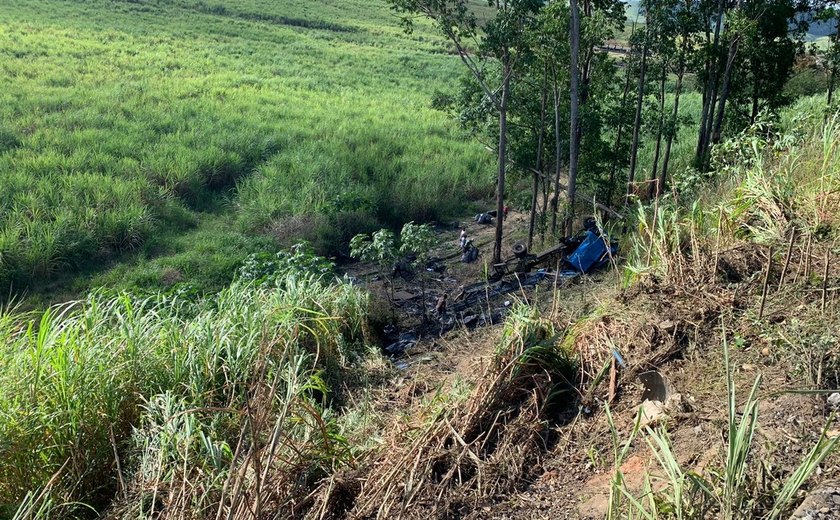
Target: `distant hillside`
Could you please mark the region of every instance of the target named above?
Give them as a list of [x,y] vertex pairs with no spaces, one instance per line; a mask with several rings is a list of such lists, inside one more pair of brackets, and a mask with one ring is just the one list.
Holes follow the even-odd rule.
[[[810,42],[829,36],[835,32],[837,25],[837,21],[811,21],[808,32],[805,39]],[[641,0],[625,0],[627,7],[627,16],[628,20],[633,20],[638,14],[641,7]],[[643,17],[639,17],[639,21],[643,21]],[[807,19],[804,15],[801,19]]]

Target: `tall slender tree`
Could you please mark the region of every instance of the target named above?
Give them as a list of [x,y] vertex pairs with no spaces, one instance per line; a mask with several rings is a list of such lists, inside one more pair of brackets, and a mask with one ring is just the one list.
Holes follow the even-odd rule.
[[[507,163],[507,112],[510,100],[512,74],[515,62],[525,41],[523,37],[528,21],[537,10],[543,6],[542,0],[497,0],[490,4],[495,6],[495,15],[483,25],[479,24],[468,0],[388,0],[389,4],[402,16],[401,21],[406,30],[410,31],[415,17],[424,16],[434,21],[439,30],[450,40],[462,62],[472,74],[486,97],[498,112],[499,125],[497,186],[496,193],[498,215],[494,243],[493,262],[498,264],[501,260],[503,229],[502,213],[505,201],[505,187]],[[494,89],[488,84],[481,58],[490,58],[498,64],[501,70],[501,85]],[[475,41],[482,31],[484,36],[474,49],[477,53],[470,51],[466,42]]]
[[630,163],[627,184],[625,203],[629,203],[630,198],[634,191],[635,175],[637,166],[638,152],[642,122],[642,109],[645,92],[646,68],[647,64],[649,40],[647,27],[641,34],[642,46],[640,61],[633,128],[632,133],[632,140],[630,152]]
[[694,0],[682,0],[677,9],[676,20],[679,36],[679,48],[676,73],[677,74],[672,111],[666,127],[666,138],[665,149],[661,171],[659,172],[656,184],[656,194],[657,198],[663,192],[667,178],[671,155],[672,146],[677,134],[679,126],[679,110],[684,78],[690,50],[694,48],[694,36],[699,29],[697,5]]
[[571,23],[570,28],[570,41],[571,45],[570,60],[571,81],[570,92],[570,140],[568,185],[567,190],[567,212],[565,224],[566,233],[570,235],[573,231],[572,227],[575,213],[574,209],[579,161],[580,139],[580,114],[579,110],[580,96],[580,70],[579,65],[581,32],[580,27],[580,10],[577,0],[570,0]]

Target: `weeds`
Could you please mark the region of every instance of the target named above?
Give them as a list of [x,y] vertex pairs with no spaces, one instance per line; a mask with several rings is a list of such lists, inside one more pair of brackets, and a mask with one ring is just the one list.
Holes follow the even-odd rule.
[[[836,449],[840,437],[827,437],[829,422],[815,445],[777,491],[772,488],[774,482],[764,482],[764,488],[756,484],[763,481],[755,473],[759,465],[752,459],[757,449],[755,437],[758,426],[758,393],[761,377],[757,377],[747,398],[740,410],[736,402],[736,392],[724,329],[724,369],[727,375],[727,432],[722,466],[719,471],[709,470],[703,475],[686,469],[678,462],[665,430],[645,428],[645,439],[661,470],[647,475],[646,488],[640,498],[625,486],[620,469],[638,429],[638,423],[622,449],[618,449],[618,438],[608,410],[607,414],[616,447],[614,457],[616,464],[611,489],[611,519],[625,513],[629,518],[662,519],[702,519],[711,517],[729,520],[757,518],[778,519],[791,510],[797,493],[825,459]],[[760,497],[773,497],[769,505],[764,503]]]
[[[74,513],[78,500],[103,510],[100,496],[111,493],[130,500],[115,510],[115,516],[155,517],[201,510],[215,504],[234,510],[242,497],[262,493],[263,499],[284,501],[306,490],[306,483],[353,459],[332,411],[330,386],[351,364],[367,355],[364,339],[367,298],[348,285],[327,285],[316,274],[291,275],[280,288],[236,283],[205,306],[187,307],[179,298],[92,295],[84,301],[53,308],[39,316],[4,313],[0,319],[0,384],[0,504],[21,503],[19,518],[55,517]],[[242,480],[243,463],[289,475],[287,484],[285,499],[267,492],[259,481]]]
[[352,517],[400,515],[404,517],[444,516],[457,510],[458,504],[499,496],[506,496],[515,488],[543,448],[546,423],[567,402],[564,398],[571,389],[575,368],[568,354],[557,346],[553,326],[532,308],[519,304],[506,320],[502,339],[493,361],[468,394],[456,402],[447,401],[447,393],[425,406],[421,424],[399,425],[390,432],[355,500]]

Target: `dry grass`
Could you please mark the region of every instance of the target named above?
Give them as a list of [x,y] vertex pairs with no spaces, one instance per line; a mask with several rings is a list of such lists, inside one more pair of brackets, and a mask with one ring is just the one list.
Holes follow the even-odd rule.
[[465,396],[439,394],[419,411],[420,417],[408,422],[398,422],[385,437],[385,444],[368,464],[368,473],[354,485],[347,476],[332,478],[322,486],[322,494],[309,515],[314,518],[332,518],[337,510],[324,504],[344,503],[348,492],[357,493],[347,518],[442,517],[475,506],[485,499],[505,495],[521,484],[529,468],[545,449],[546,426],[551,417],[550,411],[564,404],[564,391],[570,389],[571,365],[568,356],[554,345],[554,329],[550,323],[539,318],[532,308],[520,307],[507,322],[501,348],[474,386]]

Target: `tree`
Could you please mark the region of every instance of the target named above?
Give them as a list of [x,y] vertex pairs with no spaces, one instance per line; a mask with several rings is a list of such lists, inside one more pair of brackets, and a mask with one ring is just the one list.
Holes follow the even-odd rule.
[[[413,17],[424,16],[434,21],[439,29],[453,44],[461,60],[474,77],[486,97],[498,112],[499,126],[497,190],[497,214],[502,215],[504,205],[507,158],[507,119],[511,90],[511,78],[515,62],[522,49],[525,29],[534,14],[544,3],[540,0],[495,0],[495,16],[480,27],[467,0],[388,0],[389,4],[402,15],[402,22],[406,30],[411,30]],[[493,59],[501,67],[501,85],[494,89],[488,84],[482,61],[485,57]],[[493,259],[494,263],[500,263],[503,231],[503,219],[497,219]],[[484,32],[484,37],[475,47],[476,55],[468,51],[466,41],[475,41],[480,32]]]
[[390,304],[393,305],[393,284],[388,276],[388,272],[394,265],[397,259],[399,251],[397,247],[394,233],[386,229],[382,229],[369,236],[365,234],[360,234],[353,237],[350,242],[350,253],[352,257],[364,262],[369,262],[376,265],[379,276],[387,282],[387,296]]
[[699,22],[697,4],[694,0],[682,0],[677,9],[676,20],[680,40],[676,74],[677,74],[672,112],[665,129],[666,143],[662,167],[656,182],[656,197],[660,196],[665,187],[673,142],[677,135],[679,124],[679,109],[684,77],[691,50],[695,47],[694,36],[699,29]]
[[425,303],[426,299],[425,294],[427,277],[426,266],[430,259],[430,250],[436,243],[436,237],[433,230],[426,224],[419,225],[409,222],[404,225],[400,234],[400,252],[404,255],[408,255],[413,256],[412,267],[419,270],[421,281],[421,300],[423,302],[423,312],[424,322],[427,318],[426,306]]
[[[702,70],[698,72],[698,77],[704,80],[703,89],[703,103],[701,111],[701,116],[698,134],[698,143],[695,155],[695,162],[698,168],[705,169],[708,159],[708,150],[715,105],[717,99],[718,79],[718,74],[720,67],[720,37],[726,5],[725,0],[717,0],[713,2],[706,1],[701,5],[704,21],[705,43],[703,50],[704,57]],[[709,22],[713,9],[715,14],[714,29],[714,37],[710,39]]]
[[[360,234],[353,237],[350,243],[350,252],[352,257],[364,262],[369,262],[376,265],[380,277],[386,281],[388,288],[387,294],[389,302],[393,309],[393,284],[388,272],[394,267],[401,255],[413,259],[410,263],[410,267],[421,270],[422,290],[422,297],[425,302],[425,267],[429,260],[430,251],[437,241],[434,232],[428,224],[417,225],[413,221],[404,225],[400,234],[400,243],[397,247],[397,238],[391,230],[383,229],[375,232],[370,235]],[[424,306],[424,320],[426,315]]]
[[[708,169],[710,148],[721,141],[727,126],[736,130],[752,124],[762,110],[774,111],[787,103],[783,88],[791,74],[797,53],[801,46],[795,37],[802,35],[808,24],[799,19],[799,14],[813,10],[815,3],[801,0],[717,0],[714,41],[709,39],[709,30],[707,25],[704,66],[699,74],[704,82],[704,100],[696,156],[696,166],[702,170]],[[711,5],[707,1],[702,8],[707,13]]]
[[640,133],[642,122],[642,109],[645,92],[645,82],[649,40],[649,30],[647,25],[641,36],[642,41],[641,44],[642,48],[640,61],[638,83],[636,97],[635,111],[632,135],[632,142],[630,152],[630,162],[625,200],[625,204],[629,203],[631,195],[633,194],[636,169],[637,165],[638,150],[640,139]]
[[832,5],[820,10],[817,19],[821,21],[834,24],[834,31],[829,37],[829,46],[821,53],[824,66],[828,74],[828,84],[826,94],[826,103],[828,107],[832,106],[838,68],[840,64],[840,8]]
[[570,10],[571,14],[570,35],[571,48],[570,59],[571,82],[570,93],[570,131],[569,174],[567,193],[568,204],[565,225],[566,234],[571,235],[573,231],[572,226],[574,215],[574,207],[579,161],[579,152],[581,139],[580,132],[580,115],[579,111],[580,95],[580,70],[579,66],[580,48],[580,12],[577,0],[570,0]]

